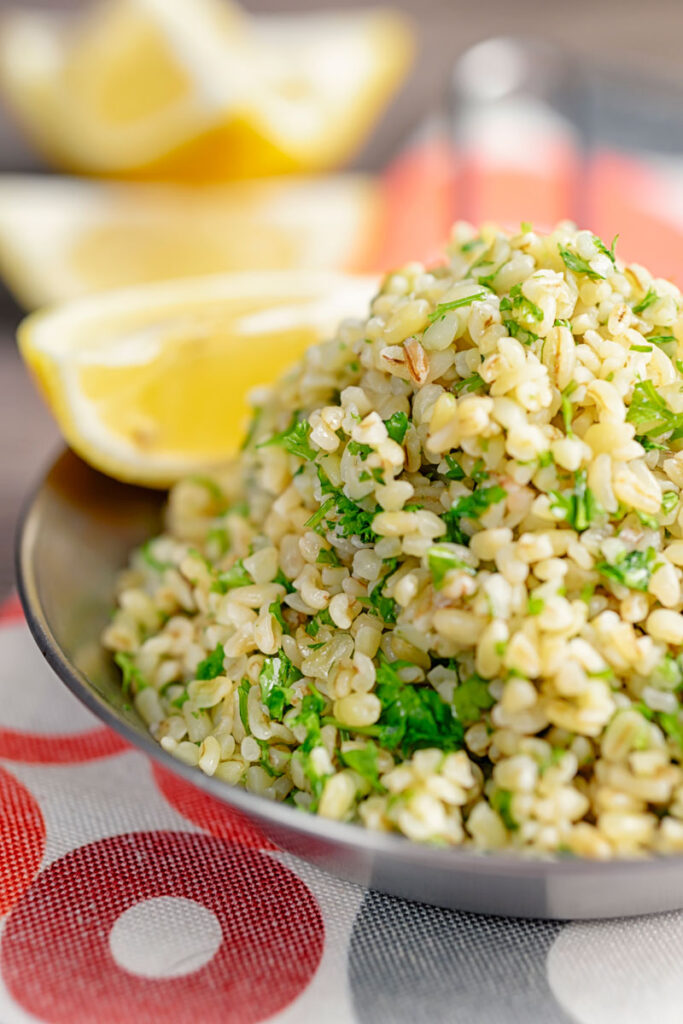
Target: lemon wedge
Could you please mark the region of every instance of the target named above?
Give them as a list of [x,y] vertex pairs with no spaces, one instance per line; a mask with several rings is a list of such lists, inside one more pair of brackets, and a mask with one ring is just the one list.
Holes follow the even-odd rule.
[[202,181],[330,168],[347,159],[365,138],[407,69],[412,48],[410,31],[400,15],[376,11],[249,19],[225,0],[105,0],[80,19],[18,10],[5,18],[0,36],[0,83],[20,122],[38,147],[57,165],[80,173],[124,177]]
[[202,187],[113,184],[54,177],[6,175],[0,178],[0,274],[22,304],[29,309],[127,285],[240,270],[263,270],[314,267],[318,269],[361,270],[376,264],[382,207],[379,184],[366,177],[353,175],[312,178],[285,177]]
[[19,328],[19,348],[70,446],[100,471],[126,481],[163,488],[184,475],[221,462],[237,449],[247,418],[247,393],[253,386],[272,382],[307,346],[332,335],[341,318],[363,315],[378,283],[373,279],[321,272],[286,271],[221,275],[139,287],[92,296],[29,316]]

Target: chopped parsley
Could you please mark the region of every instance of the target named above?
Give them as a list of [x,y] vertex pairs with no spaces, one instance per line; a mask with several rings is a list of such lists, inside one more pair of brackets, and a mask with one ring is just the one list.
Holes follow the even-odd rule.
[[483,458],[478,458],[475,462],[469,476],[476,483],[480,483],[488,479],[490,475],[488,471],[485,468],[485,464]]
[[616,266],[615,246],[620,235],[616,234],[613,239],[610,248],[608,249],[604,242],[597,236],[593,234],[593,242],[598,250],[609,258],[614,266]]
[[567,437],[574,437],[574,433],[572,428],[573,412],[573,405],[571,401],[571,396],[577,387],[576,381],[571,381],[561,393],[561,411],[564,423],[565,431]]
[[278,598],[270,604],[268,609],[270,614],[272,614],[279,624],[284,634],[290,634],[291,631],[288,624],[283,615],[282,608],[282,598]]
[[625,419],[640,428],[640,434],[652,438],[673,430],[672,440],[683,435],[683,413],[674,413],[659,394],[651,380],[640,380],[634,386],[630,405]]
[[[471,304],[476,301],[486,298],[486,291],[480,291],[471,295],[462,297],[452,301],[438,304],[430,314],[428,318],[432,323],[437,320],[442,318],[448,312]],[[481,279],[479,283],[484,283]]]
[[337,567],[341,565],[340,560],[334,548],[326,549],[322,548],[319,553],[316,560],[317,564],[327,565]]
[[527,613],[532,616],[536,616],[542,612],[545,606],[545,601],[541,597],[531,594],[528,599],[527,604]]
[[445,454],[445,461],[448,468],[444,475],[447,479],[457,481],[464,479],[466,476],[465,472],[455,458],[448,454]]
[[431,572],[434,588],[438,590],[442,588],[446,576],[449,571],[457,569],[464,570],[469,574],[474,575],[474,570],[465,562],[450,548],[444,544],[436,544],[428,550],[427,557],[428,565]]
[[651,306],[658,301],[659,297],[656,291],[651,286],[645,295],[637,305],[633,306],[633,314],[641,314]]
[[377,757],[378,749],[374,742],[369,741],[363,748],[357,748],[346,751],[340,751],[339,756],[343,763],[369,782],[373,790],[384,790],[380,782]]
[[596,570],[606,578],[630,589],[645,592],[656,567],[656,553],[653,547],[648,547],[646,551],[621,552],[613,562],[601,561],[595,564]]
[[398,411],[390,416],[384,423],[390,438],[399,444],[403,443],[410,422],[406,413]]
[[327,527],[333,529],[341,537],[355,536],[364,544],[373,544],[377,537],[372,528],[372,522],[380,510],[379,505],[371,510],[365,508],[345,495],[342,490],[335,488],[328,479],[320,467],[318,467],[318,474],[323,494],[330,495],[317,512],[304,524],[308,527],[316,525],[329,513],[334,509],[338,518],[334,521],[327,520]]
[[451,508],[441,516],[447,527],[447,540],[462,544],[469,544],[470,537],[462,530],[460,523],[461,519],[477,520],[489,507],[507,498],[507,492],[497,484],[486,488],[478,488],[470,494],[456,499]]
[[564,520],[573,528],[580,532],[588,528],[603,512],[602,508],[586,483],[586,470],[577,470],[574,475],[574,488],[569,492],[551,491],[551,509],[557,520]]
[[673,491],[667,491],[662,495],[661,509],[663,513],[668,514],[678,505],[679,499],[679,495]]
[[454,384],[452,389],[455,394],[463,394],[479,392],[486,389],[486,384],[480,374],[475,372],[469,377],[461,379]]
[[319,630],[322,625],[332,626],[333,624],[328,609],[323,609],[310,619],[305,628],[305,632],[310,636],[314,638],[318,635]]
[[126,652],[117,652],[114,656],[114,660],[121,671],[123,676],[122,685],[122,690],[124,697],[132,692],[136,694],[142,690],[149,686],[149,684],[135,664],[133,656]]
[[241,681],[238,687],[238,703],[240,719],[247,735],[251,735],[248,719],[248,697],[251,686],[250,680],[245,676]]
[[207,532],[206,539],[206,543],[214,545],[218,551],[218,556],[222,557],[230,550],[231,544],[230,537],[228,531],[225,527],[218,526],[214,526]]
[[211,591],[223,594],[226,594],[229,590],[249,585],[253,582],[241,559],[240,559],[228,570],[219,574],[218,578],[211,585]]
[[657,716],[658,722],[665,734],[677,744],[679,748],[683,749],[683,726],[679,714],[673,713],[660,712]]
[[198,664],[195,674],[196,680],[211,680],[222,674],[224,670],[224,661],[225,653],[223,645],[218,643],[213,651]]
[[285,712],[286,707],[293,702],[292,684],[302,678],[302,674],[292,663],[282,650],[277,656],[265,658],[259,677],[259,681],[261,692],[261,699],[268,711],[272,720],[281,721]]
[[305,522],[304,527],[316,530],[320,525],[325,517],[335,506],[335,501],[334,497],[328,497],[320,506],[316,512]]
[[314,749],[323,746],[321,735],[321,725],[320,716],[325,707],[325,700],[313,685],[309,683],[310,693],[303,698],[300,710],[291,724],[306,730],[305,738],[292,756],[300,762],[304,773],[309,782],[313,798],[311,810],[315,810],[321,796],[328,774],[321,774],[317,769],[311,755]]
[[652,345],[631,345],[629,349],[630,351],[634,351],[644,353],[648,353],[653,351]]
[[299,418],[299,414],[295,412],[291,424],[287,429],[260,443],[257,447],[276,446],[284,447],[287,452],[306,461],[311,461],[315,459],[317,452],[311,447],[309,439],[310,435],[310,426],[307,420]]
[[569,319],[557,318],[554,322],[554,327],[564,327],[571,330],[571,322]]
[[429,684],[409,684],[402,681],[398,673],[401,668],[412,666],[410,662],[400,661],[391,663],[380,654],[375,692],[382,705],[382,711],[377,726],[368,727],[367,731],[378,739],[381,746],[388,750],[397,750],[405,757],[411,756],[416,750],[432,747],[438,747],[445,752],[460,749],[463,743],[464,730],[462,723],[455,718],[450,707]]
[[490,798],[491,807],[498,813],[504,824],[507,829],[513,831],[519,828],[519,824],[514,818],[511,811],[511,807],[513,795],[512,791],[499,788],[494,791]]
[[648,335],[647,341],[660,347],[676,341],[674,336],[670,334],[661,334],[659,335]]
[[174,563],[160,560],[154,555],[152,551],[153,539],[148,539],[140,548],[140,554],[143,560],[149,567],[158,572],[164,572],[166,569],[174,567]]
[[534,324],[543,320],[543,312],[537,305],[523,295],[521,284],[517,284],[510,291],[509,295],[500,301],[500,310],[503,315],[503,323],[511,336],[516,338],[523,344],[529,344],[539,338],[531,329]]
[[395,600],[384,595],[384,590],[389,578],[398,568],[398,559],[388,559],[387,563],[388,567],[381,579],[376,582],[369,592],[367,598],[359,598],[360,603],[367,605],[385,624],[394,624],[397,618],[398,610],[398,605]]
[[351,455],[360,456],[361,461],[365,461],[373,451],[372,447],[366,444],[362,444],[353,440],[350,440],[347,447]]
[[566,248],[559,246],[559,253],[566,267],[570,270],[576,273],[584,274],[594,280],[604,280],[604,276],[593,269],[586,260]]
[[455,688],[453,695],[453,703],[458,719],[466,726],[478,722],[481,718],[481,712],[488,710],[495,704],[495,700],[489,692],[489,682],[476,674],[474,674]]
[[223,509],[227,508],[227,499],[225,494],[222,489],[214,479],[210,477],[201,475],[194,475],[189,478],[189,481],[205,489],[215,503]]

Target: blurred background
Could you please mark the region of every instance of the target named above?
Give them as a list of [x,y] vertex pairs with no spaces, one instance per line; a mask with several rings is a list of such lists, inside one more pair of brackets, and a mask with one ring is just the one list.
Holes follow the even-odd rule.
[[546,225],[570,216],[608,240],[620,232],[619,251],[682,283],[683,272],[683,4],[678,0],[574,0],[573,4],[536,0],[403,0],[379,11],[372,3],[247,0],[238,7],[222,0],[0,0],[0,588],[0,596],[11,587],[11,541],[19,503],[60,441],[16,353],[13,333],[23,312],[62,299],[123,284],[223,270],[310,266],[377,272],[409,258],[431,259],[455,217]]

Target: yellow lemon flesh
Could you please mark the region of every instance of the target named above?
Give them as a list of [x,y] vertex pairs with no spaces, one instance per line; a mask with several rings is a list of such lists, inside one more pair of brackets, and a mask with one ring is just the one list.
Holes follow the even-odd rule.
[[208,187],[113,184],[46,176],[6,175],[0,178],[0,274],[26,309],[138,283],[240,270],[263,270],[314,267],[318,269],[358,270],[373,266],[378,249],[382,211],[380,185],[361,175],[260,180]]
[[391,12],[374,11],[249,19],[223,0],[107,0],[81,20],[17,11],[5,19],[0,38],[0,83],[19,120],[38,147],[58,165],[81,173],[123,177],[192,181],[221,181],[232,178],[326,169],[345,161],[363,142],[406,71],[412,52],[412,36],[403,18]]
[[375,279],[320,272],[284,272],[222,275],[139,287],[85,298],[27,318],[19,329],[19,347],[70,446],[97,469],[123,480],[162,487],[185,475],[222,462],[236,450],[248,419],[247,393],[256,386],[273,382],[309,345],[331,336],[342,318],[362,315],[377,286]]

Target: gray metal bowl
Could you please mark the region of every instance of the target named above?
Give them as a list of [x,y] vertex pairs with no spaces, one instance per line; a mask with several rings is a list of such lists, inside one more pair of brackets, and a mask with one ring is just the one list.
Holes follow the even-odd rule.
[[598,863],[571,858],[541,860],[424,846],[395,835],[372,832],[353,825],[327,821],[253,795],[183,765],[162,750],[149,735],[141,719],[125,703],[116,673],[97,641],[112,609],[114,580],[132,548],[160,527],[163,494],[118,483],[101,475],[67,452],[58,458],[28,504],[20,529],[17,548],[17,572],[21,597],[33,637],[57,675],[87,707],[134,746],[208,794],[248,815],[279,846],[341,877],[396,895],[447,907],[490,914],[553,919],[603,918],[641,914],[683,907],[683,857]]

